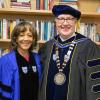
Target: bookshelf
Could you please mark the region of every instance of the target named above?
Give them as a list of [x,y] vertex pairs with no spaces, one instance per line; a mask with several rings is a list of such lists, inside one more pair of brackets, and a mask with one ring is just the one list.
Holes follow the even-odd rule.
[[79,0],[79,8],[82,13],[82,18],[81,18],[83,22],[86,21],[91,22],[100,23],[100,18],[99,20],[100,16],[100,13],[95,11],[97,10],[97,8],[100,4],[100,0]]
[[25,9],[21,9],[9,8],[10,9],[6,8],[0,8],[0,18],[16,19],[19,18],[33,21],[36,20],[45,20],[49,21],[47,20],[53,21],[54,16],[53,18],[51,11],[45,10],[31,10],[27,9],[29,10]]
[[[0,19],[4,18],[9,19],[23,19],[33,21],[39,20],[42,21],[40,20],[47,21],[52,21],[53,23],[54,19],[54,15],[53,17],[51,10],[35,10],[34,7],[31,7],[31,9],[24,9],[10,8],[9,5],[7,9],[7,7],[3,8],[0,8]],[[100,13],[95,11],[97,10],[96,9],[99,4],[100,6],[100,0],[78,0],[79,4],[79,8],[82,13],[81,22],[85,22],[92,23],[92,22],[98,24],[100,24]],[[0,39],[0,48],[7,48],[9,47],[10,39]],[[41,44],[45,43],[45,41],[40,40],[39,39],[38,44],[42,45]],[[54,0],[54,4],[58,4],[59,2],[59,0]],[[32,3],[31,5],[35,4],[37,2],[34,0],[30,3]],[[99,45],[100,45],[100,42],[95,42]],[[100,32],[100,27],[98,30],[99,34]]]

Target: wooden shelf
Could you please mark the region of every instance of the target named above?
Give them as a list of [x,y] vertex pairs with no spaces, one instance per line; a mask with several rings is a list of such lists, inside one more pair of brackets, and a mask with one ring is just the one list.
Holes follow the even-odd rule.
[[89,18],[100,18],[100,13],[96,12],[82,12],[82,18],[88,17]]
[[5,49],[10,47],[10,41],[12,40],[8,39],[0,39],[0,48],[1,48]]
[[0,39],[0,42],[4,43],[12,41],[9,39]]
[[16,18],[20,19],[18,18],[22,19],[33,20],[48,20],[53,21],[54,16],[53,16],[51,11],[45,10],[34,10],[24,9],[20,9],[8,8],[10,9],[4,8],[0,8],[0,18],[16,19]]
[[[11,39],[0,39],[0,49],[1,47],[5,49],[6,48],[10,46]],[[39,47],[43,45],[46,41],[42,40],[40,40],[36,42],[39,44]]]
[[47,41],[44,40],[40,40],[37,42],[43,44]]
[[28,9],[20,9],[16,8],[18,9],[12,8],[7,8],[9,9],[5,8],[0,8],[0,15],[1,13],[4,14],[8,14],[6,13],[10,14],[14,14],[19,15],[19,14],[24,15],[22,14],[27,15],[25,14],[32,15],[49,15],[47,16],[51,15],[51,11],[45,10],[33,10],[35,11]]
[[[8,8],[10,9],[4,8],[0,8],[0,18],[5,18],[3,17],[12,19],[15,18],[20,18],[32,20],[48,20],[53,21],[54,20],[54,16],[52,15],[52,11],[44,10],[34,10],[24,9],[20,9]],[[92,17],[92,19],[96,18],[96,20],[100,18],[100,13],[92,12],[82,12],[82,19],[87,18],[89,19],[90,17],[90,21]]]
[[100,45],[100,42],[96,42],[97,45]]
[[90,23],[88,22],[92,23],[90,22],[96,23],[100,23],[100,13],[94,12],[82,12],[81,21],[82,22],[87,22]]
[[[11,39],[0,39],[0,41],[2,44],[5,43],[10,43],[11,41]],[[47,41],[43,40],[40,40],[36,43],[45,43]]]

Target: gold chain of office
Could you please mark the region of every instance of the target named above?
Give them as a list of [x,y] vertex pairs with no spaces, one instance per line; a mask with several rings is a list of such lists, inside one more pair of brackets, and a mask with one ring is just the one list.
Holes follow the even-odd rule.
[[55,73],[54,80],[54,81],[56,85],[60,85],[64,84],[66,80],[66,76],[63,72],[63,71],[66,66],[66,64],[69,60],[72,52],[74,48],[75,42],[74,40],[73,40],[69,47],[68,51],[67,52],[64,57],[64,60],[61,66],[60,62],[59,53],[58,46],[55,47],[56,55],[56,61],[57,67],[59,72],[56,74]]

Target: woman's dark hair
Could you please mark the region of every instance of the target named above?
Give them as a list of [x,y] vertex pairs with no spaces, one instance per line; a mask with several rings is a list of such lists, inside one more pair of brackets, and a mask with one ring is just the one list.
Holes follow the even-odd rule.
[[37,34],[36,30],[32,25],[31,23],[26,21],[21,21],[23,22],[18,23],[14,28],[11,35],[11,49],[15,50],[17,47],[17,42],[16,41],[21,32],[23,32],[27,31],[27,28],[29,28],[29,31],[32,33],[33,37],[33,42],[30,48],[29,47],[29,51],[33,50],[33,48],[35,48],[37,44]]

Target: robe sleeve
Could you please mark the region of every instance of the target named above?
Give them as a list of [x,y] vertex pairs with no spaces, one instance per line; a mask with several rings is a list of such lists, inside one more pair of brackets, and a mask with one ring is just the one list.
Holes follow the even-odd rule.
[[87,100],[96,100],[100,99],[100,46],[98,46],[94,43],[90,41],[88,44],[88,46],[87,44],[79,55],[78,61],[80,69],[81,76],[82,82],[84,89],[84,90]]
[[1,100],[1,60],[0,62],[0,100]]
[[11,93],[12,95],[12,89],[10,83],[11,83],[10,78],[11,73],[10,75],[11,71],[9,70],[10,68],[8,66],[7,62],[7,58],[6,57],[2,57],[1,59],[0,57],[0,100],[11,99],[12,97]]

